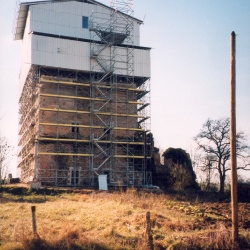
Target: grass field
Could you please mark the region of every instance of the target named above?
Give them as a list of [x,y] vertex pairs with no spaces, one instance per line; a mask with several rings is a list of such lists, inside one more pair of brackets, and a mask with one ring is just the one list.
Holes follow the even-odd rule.
[[[240,236],[239,245],[232,248],[231,237],[231,225],[230,202],[216,202],[215,196],[213,201],[206,202],[206,194],[201,197],[195,195],[193,199],[186,195],[180,195],[156,194],[133,190],[108,192],[88,190],[74,190],[74,192],[64,189],[47,189],[41,190],[37,193],[23,187],[16,187],[6,186],[1,188],[0,199],[0,249],[11,250],[16,249],[56,249],[60,250],[67,249],[134,249],[143,250],[147,249],[146,233],[146,213],[150,211],[154,250],[161,249],[250,249],[250,203],[239,203],[239,216]],[[32,226],[31,206],[36,206],[37,236],[33,235]]]

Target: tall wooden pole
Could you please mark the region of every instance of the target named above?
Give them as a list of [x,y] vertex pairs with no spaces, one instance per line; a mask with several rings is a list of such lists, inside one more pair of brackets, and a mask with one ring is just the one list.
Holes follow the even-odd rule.
[[231,112],[230,123],[230,143],[231,165],[231,198],[232,218],[232,239],[233,243],[236,243],[238,239],[238,210],[237,187],[237,172],[236,149],[236,93],[236,56],[236,50],[235,33],[234,30],[231,34],[231,51],[230,55],[231,65],[231,75],[230,79],[231,83],[230,94]]

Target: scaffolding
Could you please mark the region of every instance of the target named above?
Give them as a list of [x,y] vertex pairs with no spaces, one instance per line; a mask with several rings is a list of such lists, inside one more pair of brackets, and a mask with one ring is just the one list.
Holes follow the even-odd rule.
[[[90,62],[91,67],[90,80],[90,94],[91,98],[90,105],[90,125],[91,129],[90,142],[90,146],[92,153],[92,158],[90,164],[90,168],[93,175],[106,174],[110,185],[139,186],[146,185],[149,181],[147,169],[148,160],[150,157],[150,147],[147,134],[150,130],[149,125],[149,116],[145,115],[146,109],[149,105],[149,85],[145,79],[134,79],[134,22],[131,18],[133,15],[133,0],[128,1],[111,1],[111,6],[113,10],[111,14],[93,12],[90,21],[90,35],[91,39]],[[96,130],[97,126],[104,126],[104,130]],[[105,145],[101,141],[109,141]],[[103,98],[102,102],[97,98]],[[106,85],[106,89],[101,87]]]
[[94,187],[98,185],[98,175],[107,175],[108,185],[113,186],[143,186],[151,183],[150,165],[152,140],[150,132],[150,86],[148,78],[134,76],[134,40],[133,35],[134,31],[133,20],[133,1],[111,1],[112,12],[108,14],[93,12],[89,22],[90,38],[90,72],[32,65],[26,80],[20,100],[19,136],[20,158],[19,166],[22,170],[21,179],[26,182],[35,180],[40,182],[44,185],[61,186],[83,186]]

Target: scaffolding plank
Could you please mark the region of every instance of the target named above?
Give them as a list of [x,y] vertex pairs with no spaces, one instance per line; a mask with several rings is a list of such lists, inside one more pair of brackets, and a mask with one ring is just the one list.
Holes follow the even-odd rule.
[[58,112],[73,113],[85,114],[89,114],[91,112],[87,111],[73,110],[60,109],[52,108],[41,108],[38,110],[43,111],[47,111]]
[[57,141],[72,142],[89,142],[89,140],[77,139],[73,139],[57,138],[53,138],[43,137],[39,137],[38,140],[43,141]]
[[137,110],[138,112],[142,110],[151,104],[147,103],[142,106]]
[[114,127],[115,130],[122,130],[135,131],[144,131],[144,129],[140,128],[130,128],[118,127]]
[[39,125],[52,126],[59,126],[70,127],[74,126],[72,127],[87,128],[98,128],[102,129],[106,127],[104,126],[96,126],[84,125],[74,124],[70,124],[54,123],[39,123]]
[[89,87],[90,85],[91,84],[86,84],[77,82],[63,81],[50,80],[44,79],[40,79],[40,82],[43,83],[52,83],[59,84],[57,83],[65,85],[71,85],[84,86]]
[[114,158],[130,158],[141,159],[145,158],[145,156],[141,156],[129,155],[114,155]]
[[[80,127],[85,128],[91,128],[104,129],[107,127],[105,126],[98,126],[84,125],[72,124],[50,123],[39,123],[39,125],[52,126],[57,126],[72,127],[72,126],[82,128]],[[144,129],[140,128],[133,128],[117,127],[112,128],[115,130],[120,130],[137,131],[144,131]]]
[[145,121],[151,117],[148,116],[146,117],[145,117],[137,123],[139,123],[139,124]]
[[107,113],[103,112],[98,112],[95,114],[102,115],[110,115],[117,116],[128,117],[143,118],[145,117],[141,115],[127,114],[112,113],[111,112]]
[[106,143],[121,144],[136,145],[144,145],[144,142],[133,142],[119,141],[105,141],[97,140],[98,143]]
[[[90,85],[91,84],[77,82],[63,81],[49,80],[41,79],[40,82],[43,83],[50,83],[59,84],[57,83],[64,85],[73,85],[89,87]],[[115,88],[121,90],[127,90],[137,92],[145,92],[145,90],[136,88],[132,88],[118,87],[116,86],[114,87],[106,85],[98,85],[98,87],[103,88],[107,88],[105,89],[110,88],[108,89],[113,88]]]
[[136,98],[137,96],[137,99],[139,99],[148,94],[150,92],[148,91],[144,91],[142,92],[138,94],[137,94]]
[[92,98],[88,97],[72,96],[67,95],[53,94],[47,94],[41,93],[40,96],[51,97],[65,98],[74,99],[89,100],[103,101],[107,101],[105,99],[101,98]]
[[[44,111],[61,112],[76,113],[85,114],[89,114],[92,112],[88,111],[71,110],[62,109],[50,108],[41,108],[38,110]],[[146,118],[142,115],[126,114],[119,113],[105,112],[95,112],[95,114],[102,115],[108,115],[129,117],[142,118]]]
[[[106,99],[100,98],[92,98],[88,97],[72,96],[65,95],[53,94],[47,94],[41,93],[40,96],[51,97],[63,98],[76,99],[89,100],[102,101],[106,101]],[[133,104],[142,105],[144,104],[144,102],[130,101],[128,101],[129,104]]]
[[42,155],[54,155],[69,156],[87,156],[85,157],[93,156],[92,154],[88,154],[74,153],[65,153],[49,152],[40,152],[37,154]]
[[132,101],[128,101],[129,104],[134,104],[141,105],[146,104],[144,102]]
[[[74,142],[90,142],[90,140],[74,139],[57,138],[39,137],[38,140],[51,141],[57,141]],[[138,145],[144,145],[144,142],[134,142],[118,141],[96,140],[97,143],[101,143],[116,144],[121,144]]]

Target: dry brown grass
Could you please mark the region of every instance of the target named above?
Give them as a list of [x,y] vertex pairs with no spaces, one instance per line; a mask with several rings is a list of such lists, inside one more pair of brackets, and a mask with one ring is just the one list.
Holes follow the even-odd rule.
[[[142,250],[146,249],[145,234],[145,220],[146,212],[150,210],[155,249],[232,249],[230,234],[230,220],[218,209],[219,205],[213,204],[217,208],[216,213],[212,204],[198,203],[190,204],[190,202],[175,201],[167,195],[138,192],[134,190],[129,190],[125,192],[98,192],[94,191],[89,193],[65,193],[55,196],[45,196],[31,194],[23,196],[21,200],[15,196],[3,193],[0,205],[0,248],[5,250],[20,249],[30,250],[37,249],[56,249],[60,250],[67,249],[135,249]],[[36,205],[38,238],[33,236],[31,218],[31,205]],[[245,248],[249,247],[250,234],[248,228],[240,228],[242,244]],[[230,204],[221,204],[227,208]],[[247,209],[245,203],[244,213]]]

